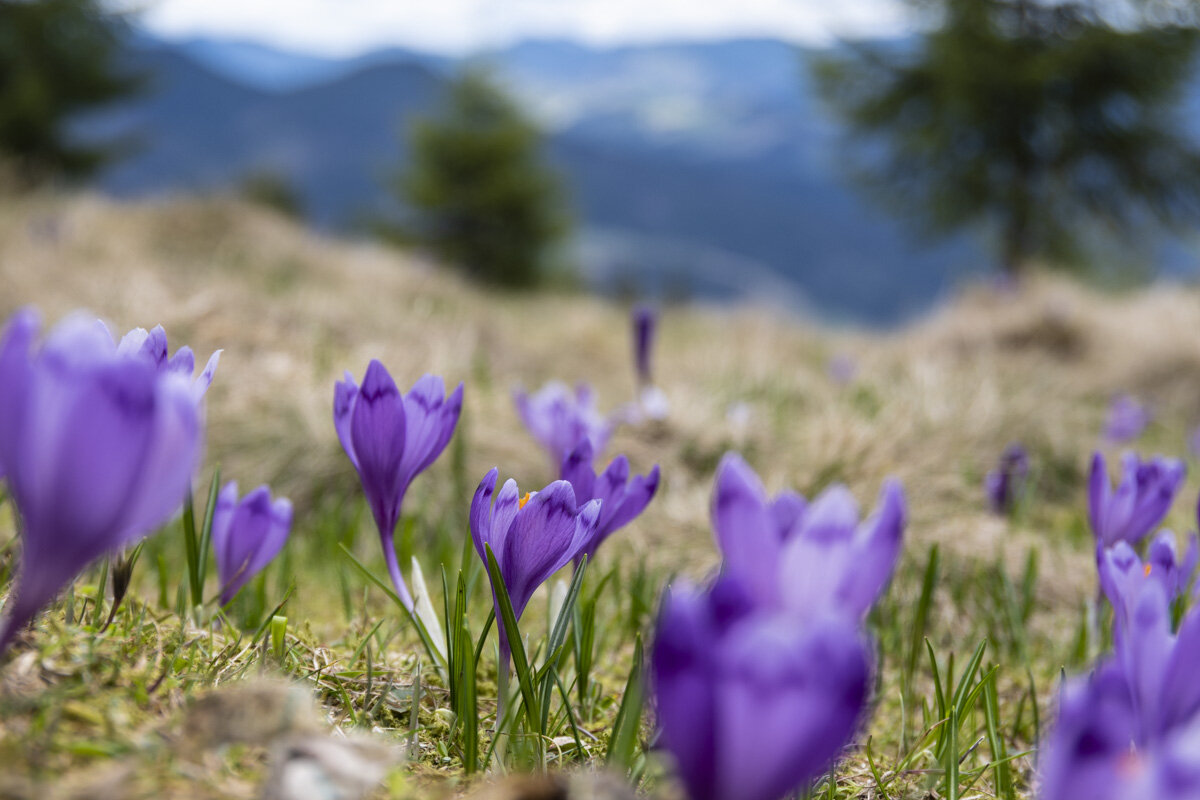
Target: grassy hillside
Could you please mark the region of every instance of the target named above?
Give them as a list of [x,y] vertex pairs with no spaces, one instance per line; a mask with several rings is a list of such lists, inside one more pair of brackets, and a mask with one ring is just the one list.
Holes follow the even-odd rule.
[[[185,781],[194,795],[257,797],[273,732],[212,751],[178,747],[197,712],[185,710],[194,694],[269,664],[319,691],[318,727],[373,730],[363,748],[407,742],[410,720],[421,722],[409,765],[392,766],[388,783],[395,795],[457,793],[465,788],[446,734],[436,678],[411,716],[417,640],[380,593],[370,589],[335,546],[340,539],[381,576],[382,563],[353,469],[338,445],[330,416],[334,383],[346,369],[360,378],[369,358],[381,359],[404,389],[425,371],[467,384],[459,444],[414,484],[407,501],[401,560],[415,552],[429,576],[461,550],[470,493],[492,465],[532,489],[555,476],[512,408],[511,389],[555,380],[592,382],[605,410],[625,403],[634,392],[627,309],[577,295],[507,295],[470,286],[415,256],[319,238],[259,209],[222,201],[176,200],[157,205],[117,205],[93,197],[45,198],[0,206],[0,317],[27,303],[39,306],[47,322],[81,306],[108,320],[115,331],[163,323],[174,348],[187,342],[203,360],[215,348],[225,349],[207,404],[209,463],[247,488],[265,482],[297,503],[297,524],[285,556],[270,569],[260,594],[269,610],[296,580],[288,606],[287,656],[271,661],[227,630],[181,622],[171,610],[182,568],[177,524],[151,543],[138,566],[134,593],[115,627],[102,635],[77,618],[100,573],[77,584],[72,607],[51,610],[0,676],[0,798],[90,792],[107,779],[115,797],[148,796]],[[672,405],[666,424],[620,429],[607,453],[627,453],[637,473],[660,462],[665,482],[647,512],[600,551],[597,569],[615,574],[602,603],[609,626],[590,728],[601,738],[585,755],[598,756],[628,671],[634,629],[645,629],[654,599],[671,573],[703,578],[718,561],[707,516],[714,466],[727,449],[741,452],[773,491],[792,486],[808,496],[834,481],[845,482],[868,510],[885,475],[900,477],[910,497],[906,555],[889,595],[873,619],[882,659],[876,716],[869,729],[876,766],[892,797],[920,797],[929,787],[921,708],[900,704],[898,662],[908,658],[915,602],[931,546],[939,545],[942,566],[926,631],[939,659],[954,651],[962,662],[987,636],[1012,752],[1029,747],[1050,708],[1059,668],[1078,669],[1099,644],[1077,640],[1084,608],[1097,592],[1085,504],[1085,470],[1113,394],[1126,391],[1153,405],[1156,417],[1137,449],[1184,457],[1187,434],[1200,415],[1200,291],[1165,286],[1123,296],[1100,296],[1071,283],[1041,277],[1015,292],[975,289],[917,326],[889,335],[827,330],[757,309],[670,308],[663,315],[655,372]],[[987,513],[981,478],[1013,439],[1031,448],[1036,478],[1033,498],[1013,521]],[[859,747],[839,768],[836,796],[864,796],[880,779]],[[644,770],[644,789],[677,794],[664,758],[654,755]],[[1194,476],[1167,522],[1179,532],[1194,529]],[[858,377],[843,387],[828,377],[829,358],[843,353],[858,362]],[[920,699],[932,686],[923,650],[913,684]],[[962,762],[966,772],[988,763],[986,743]],[[1033,757],[1014,760],[1025,793]],[[991,771],[983,772],[972,791],[991,791]],[[0,517],[0,542],[12,535],[12,519]],[[354,671],[337,681],[320,664]],[[112,780],[123,769],[138,780]]]

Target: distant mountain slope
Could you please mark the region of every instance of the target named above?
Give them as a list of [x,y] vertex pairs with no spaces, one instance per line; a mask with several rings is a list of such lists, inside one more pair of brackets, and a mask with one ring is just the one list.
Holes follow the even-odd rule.
[[[826,317],[890,325],[926,308],[984,259],[963,243],[934,250],[917,250],[890,220],[866,206],[843,185],[835,160],[836,127],[822,115],[807,86],[801,53],[781,41],[747,40],[597,50],[562,42],[529,42],[482,56],[551,132],[550,157],[567,177],[583,230],[585,270],[601,288],[664,284],[710,297],[773,296],[786,305],[809,308]],[[156,77],[154,93],[88,122],[92,129],[139,129],[146,147],[102,176],[103,187],[125,197],[173,189],[207,189],[230,186],[251,171],[266,169],[288,176],[316,225],[344,229],[364,213],[388,207],[382,176],[404,163],[403,131],[416,115],[431,112],[444,92],[448,63],[402,51],[370,54],[348,62],[292,55],[243,43],[149,41],[134,57]],[[778,278],[796,289],[780,293]]]
[[144,146],[132,157],[115,165],[102,176],[102,186],[119,195],[130,196],[152,191],[226,188],[252,171],[267,170],[286,176],[300,195],[311,218],[324,227],[343,227],[352,223],[358,214],[378,205],[381,175],[404,157],[404,127],[414,114],[429,112],[441,96],[444,81],[425,67],[408,62],[381,64],[356,71],[334,82],[316,84],[290,92],[271,92],[245,87],[214,74],[174,48],[159,47],[135,53],[136,65],[155,77],[151,93],[90,123],[97,128],[124,127],[138,132]]

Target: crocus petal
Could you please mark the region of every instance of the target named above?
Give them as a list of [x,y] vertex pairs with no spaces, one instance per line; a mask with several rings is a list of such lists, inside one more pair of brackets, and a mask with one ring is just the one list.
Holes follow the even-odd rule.
[[[573,490],[567,481],[555,481],[529,499],[515,515],[505,540],[501,545],[504,554],[501,565],[504,579],[516,616],[520,616],[536,588],[555,572],[571,560],[584,543],[579,537],[581,533],[575,517],[583,512],[577,509]],[[590,518],[590,524],[584,534],[590,534],[599,514],[599,502],[592,501],[585,510]]]
[[201,373],[195,380],[195,388],[198,395],[202,397],[211,385],[214,379],[221,355],[223,350],[218,349],[212,353],[204,369]]
[[446,399],[443,379],[437,376],[426,375],[417,381],[404,398],[406,430],[404,459],[401,466],[402,480],[405,486],[419,473],[432,464],[448,444],[460,416],[462,404],[462,383],[457,387],[450,397]]
[[767,506],[766,492],[754,471],[738,455],[730,453],[725,456],[718,467],[712,503],[712,519],[718,545],[724,558],[724,570],[740,579],[767,602],[776,595],[778,560],[780,541]]
[[641,514],[655,495],[660,481],[660,467],[656,465],[644,476],[634,476],[624,489],[622,498],[611,517],[601,520],[605,537],[624,526]]
[[351,420],[359,389],[351,373],[346,371],[344,381],[340,381],[335,384],[334,405],[334,422],[339,441],[356,470],[360,467],[354,450],[351,432]]
[[239,498],[237,481],[230,481],[219,492],[213,512],[210,539],[219,576],[232,575],[233,568],[226,560],[226,555],[231,553],[230,541],[231,523]]
[[858,525],[859,513],[858,505],[848,488],[839,483],[824,490],[806,509],[800,534],[814,541],[827,541],[841,539],[848,539]]
[[711,649],[715,639],[708,620],[707,602],[703,596],[685,587],[667,590],[657,623],[651,662],[657,716],[664,746],[675,758],[678,773],[687,786],[691,800],[718,800],[717,753],[717,737],[721,730],[716,717],[715,698],[717,685],[711,676],[713,671]]
[[223,605],[229,603],[245,584],[265,568],[283,547],[290,532],[292,520],[292,507],[290,501],[283,499],[272,501],[268,487],[260,486],[238,502],[236,483],[231,482],[224,487],[219,497],[213,518],[212,543],[222,586],[220,601]]
[[25,426],[25,418],[33,369],[30,359],[30,349],[39,327],[37,314],[31,309],[22,309],[15,314],[6,326],[3,338],[0,342],[0,474],[17,475],[18,443]]
[[195,366],[195,355],[189,346],[184,346],[179,348],[167,363],[167,369],[190,379],[193,377]]
[[585,439],[578,444],[563,463],[560,473],[561,479],[568,481],[572,486],[577,498],[596,498],[595,486],[596,476],[592,465],[593,457],[591,442]]
[[125,538],[154,529],[166,522],[181,506],[201,457],[203,428],[198,400],[187,379],[180,376],[162,375],[157,386],[155,434],[145,460],[136,498],[126,509]]
[[[31,491],[26,500],[31,506],[24,519],[31,529],[89,532],[88,542],[76,537],[72,543],[79,548],[79,558],[122,544],[108,539],[121,532],[123,516],[135,496],[154,433],[156,418],[156,374],[152,365],[134,360],[124,360],[104,365],[88,377],[54,369],[42,371],[35,382],[34,401],[53,407],[52,397],[59,399],[60,416],[45,415],[57,428],[56,435],[38,435],[40,456],[26,467],[33,478],[26,486]],[[31,556],[42,548],[26,545]],[[46,537],[29,537],[48,544]],[[75,572],[86,565],[77,563]]]
[[400,393],[391,377],[380,362],[372,360],[368,368],[353,411],[350,428],[353,450],[358,460],[363,487],[371,507],[381,536],[391,536],[399,516],[401,497],[397,496],[401,461],[404,452],[406,427],[404,406]]
[[807,509],[807,502],[804,497],[795,492],[785,490],[777,495],[770,505],[770,513],[781,538],[785,540],[797,531]]
[[1200,709],[1200,682],[1197,678],[1197,667],[1200,663],[1200,613],[1191,613],[1186,615],[1181,625],[1160,683],[1157,707],[1159,716],[1154,729],[1160,732],[1165,732],[1197,719]]
[[486,552],[483,545],[490,543],[492,532],[492,502],[498,477],[498,469],[493,467],[485,476],[476,489],[471,504],[469,516],[469,526],[477,553],[486,565]]
[[1134,695],[1134,706],[1138,714],[1140,739],[1145,740],[1154,731],[1154,723],[1161,713],[1159,708],[1161,685],[1172,650],[1170,611],[1165,593],[1158,581],[1146,581],[1136,603],[1128,637],[1116,647]]
[[847,571],[837,594],[838,603],[850,613],[865,615],[878,598],[889,581],[899,556],[906,519],[906,506],[902,487],[898,481],[888,480],[882,488],[880,510],[864,524],[853,548],[853,567]]
[[805,788],[824,772],[853,734],[867,701],[869,663],[866,649],[852,628],[837,626],[812,630],[798,629],[783,617],[738,627],[723,647],[730,661],[722,667],[726,677],[716,694],[717,724],[723,731],[717,753],[719,768],[717,797],[750,800],[774,800],[792,791]]

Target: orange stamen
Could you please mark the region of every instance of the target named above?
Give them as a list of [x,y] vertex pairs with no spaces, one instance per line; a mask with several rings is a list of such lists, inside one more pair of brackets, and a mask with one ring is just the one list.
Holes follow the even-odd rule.
[[531,496],[531,493],[527,492],[524,496],[519,499],[519,508],[523,508],[529,500]]
[[1152,569],[1152,565],[1148,562],[1144,567],[1144,574],[1147,578],[1150,576]]

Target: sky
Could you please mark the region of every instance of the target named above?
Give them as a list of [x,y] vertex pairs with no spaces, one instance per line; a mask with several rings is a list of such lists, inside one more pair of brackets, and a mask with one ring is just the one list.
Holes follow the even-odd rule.
[[430,51],[458,54],[528,38],[566,38],[598,46],[675,39],[707,39],[746,36],[768,36],[813,45],[825,44],[839,37],[896,35],[905,31],[906,15],[902,0],[141,0],[143,24],[154,33],[171,38],[214,36],[250,39],[288,49],[330,56],[347,56],[382,46],[401,45]]

